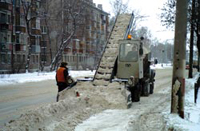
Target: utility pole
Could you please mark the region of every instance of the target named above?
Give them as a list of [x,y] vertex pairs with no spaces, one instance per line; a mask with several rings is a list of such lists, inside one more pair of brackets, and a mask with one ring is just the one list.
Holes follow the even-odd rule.
[[176,8],[176,12],[175,31],[174,50],[173,70],[172,87],[172,91],[171,98],[172,96],[171,103],[171,113],[178,113],[181,118],[184,118],[184,103],[185,85],[185,65],[186,59],[185,61],[186,42],[187,24],[187,14],[188,0],[177,0]]
[[190,38],[190,48],[189,63],[189,71],[188,78],[192,78],[193,77],[192,73],[193,75],[193,53],[194,39],[194,22],[195,8],[195,1],[197,0],[192,0],[192,12],[191,23]]

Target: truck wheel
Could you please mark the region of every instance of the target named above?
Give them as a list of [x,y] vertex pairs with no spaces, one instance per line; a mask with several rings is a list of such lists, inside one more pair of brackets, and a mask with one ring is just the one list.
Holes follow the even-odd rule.
[[154,83],[150,84],[150,94],[153,94],[154,87]]
[[140,100],[140,94],[139,90],[135,90],[133,93],[132,97],[132,101],[135,102],[139,102]]
[[143,95],[145,96],[149,96],[150,90],[150,84],[148,83],[147,82],[144,86]]

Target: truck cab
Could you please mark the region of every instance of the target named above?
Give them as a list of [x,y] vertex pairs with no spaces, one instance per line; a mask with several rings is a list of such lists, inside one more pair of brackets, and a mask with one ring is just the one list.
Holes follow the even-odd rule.
[[119,49],[117,65],[117,72],[116,77],[122,79],[127,79],[131,77],[129,76],[133,76],[138,79],[143,77],[142,55],[139,52],[140,49],[141,51],[141,44],[140,46],[141,41],[139,40],[119,40]]
[[132,101],[139,101],[140,99],[140,95],[147,96],[153,93],[155,72],[154,70],[150,69],[150,54],[151,56],[150,50],[146,47],[144,47],[144,44],[142,39],[138,39],[132,40],[134,39],[129,39],[127,40],[120,40],[118,41],[119,47],[118,57],[116,65],[116,75],[117,79],[127,80],[126,84],[125,85],[127,88],[131,93],[131,97]]

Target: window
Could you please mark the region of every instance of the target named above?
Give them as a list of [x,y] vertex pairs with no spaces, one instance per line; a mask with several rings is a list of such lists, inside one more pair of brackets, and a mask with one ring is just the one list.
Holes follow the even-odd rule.
[[46,55],[41,55],[41,61],[46,62]]
[[1,17],[1,22],[6,22],[6,14],[1,13],[0,19]]
[[5,42],[7,41],[6,33],[0,32],[0,42],[4,43]]
[[10,15],[7,15],[7,19],[8,21],[6,22],[11,23],[11,20]]
[[8,3],[12,3],[11,0],[4,0]]
[[38,2],[36,2],[36,5],[39,10],[40,7],[40,3]]
[[38,55],[36,57],[36,63],[38,63],[39,62]]
[[1,63],[4,64],[6,63],[6,55],[5,54],[1,54]]
[[8,54],[7,57],[7,63],[10,64],[11,62],[11,54]]
[[46,53],[46,48],[42,47],[41,49],[42,53],[46,54],[44,53]]
[[19,8],[20,4],[20,0],[16,0],[16,6],[18,6]]
[[138,59],[138,47],[135,43],[134,45],[132,44],[122,44],[120,45],[120,49],[119,60],[122,61],[137,61]]
[[40,29],[40,19],[38,17],[36,20],[36,29]]
[[19,34],[16,34],[16,43],[20,43],[20,39]]
[[36,36],[36,41],[35,39],[36,45],[40,45],[40,36]]
[[41,26],[42,35],[43,34],[47,34],[47,27],[45,26]]
[[11,42],[11,34],[9,32],[7,35],[7,42]]
[[25,26],[25,22],[24,15],[20,14],[20,24],[21,26]]
[[35,63],[35,56],[33,54],[32,59],[32,63]]
[[17,57],[17,62],[20,63],[21,61],[21,55],[18,54]]
[[23,55],[23,62],[25,62],[25,55]]

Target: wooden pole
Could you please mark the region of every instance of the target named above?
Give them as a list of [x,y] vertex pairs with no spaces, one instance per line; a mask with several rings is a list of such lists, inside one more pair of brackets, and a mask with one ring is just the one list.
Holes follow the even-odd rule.
[[175,31],[174,50],[173,70],[172,87],[172,93],[171,98],[172,96],[171,103],[171,113],[178,113],[181,118],[184,118],[184,103],[185,85],[185,65],[186,59],[185,61],[186,43],[187,24],[187,10],[188,0],[177,0],[176,8],[176,12]]
[[192,0],[192,11],[191,24],[190,39],[190,48],[189,63],[189,73],[188,71],[189,75],[188,73],[188,78],[192,78],[193,76],[193,53],[194,39],[194,22],[195,8],[195,0]]

